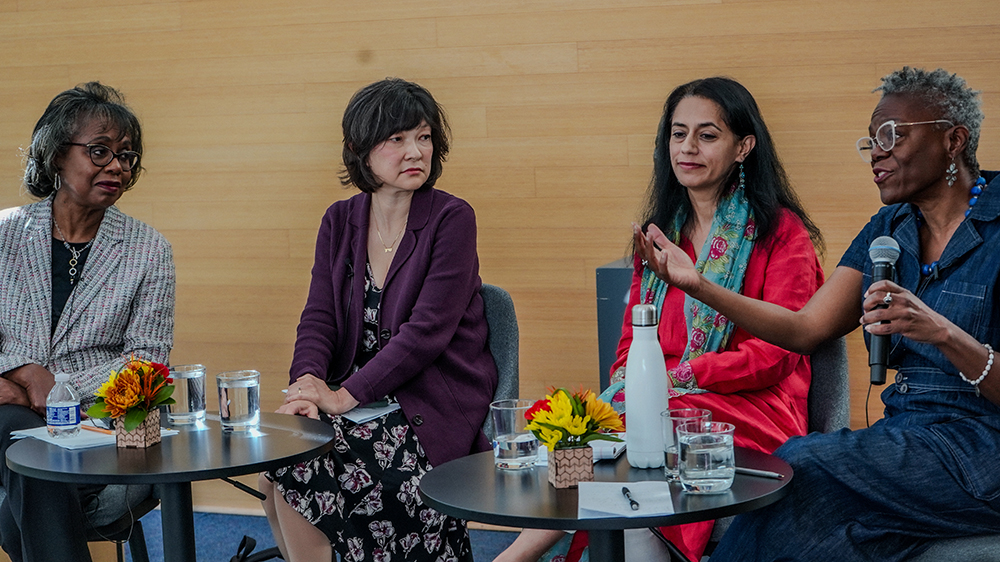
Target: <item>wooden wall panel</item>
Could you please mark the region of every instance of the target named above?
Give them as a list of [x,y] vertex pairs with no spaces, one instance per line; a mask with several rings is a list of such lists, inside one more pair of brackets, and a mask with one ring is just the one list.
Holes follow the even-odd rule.
[[[178,277],[174,363],[204,362],[211,373],[250,366],[264,373],[264,408],[278,406],[308,285],[316,232],[325,207],[356,192],[339,187],[340,118],[347,100],[359,87],[386,76],[399,76],[425,84],[446,107],[454,133],[453,148],[439,186],[468,200],[477,210],[481,277],[512,292],[521,325],[522,396],[539,396],[547,385],[598,385],[594,268],[627,254],[631,222],[641,215],[651,168],[651,150],[664,99],[673,86],[698,77],[728,74],[755,93],[798,194],[826,237],[825,269],[832,272],[845,248],[880,204],[869,170],[854,152],[854,141],[866,131],[880,76],[902,65],[949,68],[982,92],[987,119],[979,154],[985,168],[1000,166],[1000,129],[993,124],[1000,114],[1000,15],[993,0],[887,0],[873,17],[870,2],[785,0],[383,0],[362,3],[339,0],[96,0],[83,5],[73,0],[0,0],[0,191],[0,208],[31,201],[20,189],[21,155],[36,119],[56,92],[94,78],[122,88],[145,123],[144,178],[120,201],[122,209],[161,230],[173,244]],[[854,427],[865,425],[866,355],[859,331],[850,336]],[[198,484],[195,501],[202,507],[255,510],[255,502],[227,485]],[[881,401],[873,395],[868,413],[872,422],[880,416]]]

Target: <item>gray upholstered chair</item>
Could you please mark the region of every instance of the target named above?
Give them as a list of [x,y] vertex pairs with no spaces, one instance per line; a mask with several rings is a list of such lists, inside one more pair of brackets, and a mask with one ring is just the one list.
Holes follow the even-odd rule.
[[[149,485],[109,485],[83,507],[88,524],[86,531],[88,542],[109,541],[116,541],[117,562],[124,562],[123,543],[128,542],[132,562],[149,562],[148,554],[142,525],[139,519],[158,506],[159,500],[153,493],[153,487]],[[6,499],[6,491],[0,486],[0,504]]]
[[[519,331],[513,301],[509,293],[502,288],[483,283],[481,292],[484,302],[485,314],[488,326],[488,343],[498,369],[498,385],[494,395],[494,400],[515,399],[519,398]],[[488,415],[483,428],[488,438],[494,438],[492,421]]]
[[[849,427],[849,401],[850,397],[849,380],[849,370],[846,341],[843,337],[820,344],[811,355],[812,376],[808,397],[808,431],[826,433]],[[731,523],[733,518],[729,517],[717,521],[708,547],[708,553],[713,549]]]

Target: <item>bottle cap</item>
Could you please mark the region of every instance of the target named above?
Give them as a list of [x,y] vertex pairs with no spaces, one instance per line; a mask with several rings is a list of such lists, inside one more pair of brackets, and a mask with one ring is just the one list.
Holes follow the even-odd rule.
[[632,310],[632,325],[644,327],[657,325],[657,313],[655,305],[649,304],[636,304]]
[[55,375],[54,376],[55,382],[68,382],[71,375],[67,374],[57,374]]

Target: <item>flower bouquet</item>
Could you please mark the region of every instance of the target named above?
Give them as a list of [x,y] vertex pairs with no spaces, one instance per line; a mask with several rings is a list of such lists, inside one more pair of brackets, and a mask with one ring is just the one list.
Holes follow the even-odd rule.
[[619,416],[610,405],[602,401],[590,390],[572,393],[562,388],[553,390],[544,399],[537,401],[524,415],[529,422],[526,427],[549,449],[548,472],[549,481],[557,488],[575,487],[580,481],[593,481],[593,451],[588,445],[591,441],[600,440],[620,442],[620,438],[605,432],[610,431],[623,431],[624,427]]
[[174,390],[168,368],[161,364],[131,357],[120,371],[111,371],[108,381],[101,386],[95,394],[97,398],[96,403],[88,409],[87,414],[94,418],[113,417],[117,443],[120,447],[144,448],[160,442],[160,426],[159,406],[176,403],[171,396]]

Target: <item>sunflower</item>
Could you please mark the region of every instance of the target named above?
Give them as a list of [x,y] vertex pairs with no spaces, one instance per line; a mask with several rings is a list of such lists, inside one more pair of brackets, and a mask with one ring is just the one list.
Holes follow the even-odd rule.
[[597,425],[601,429],[619,432],[624,431],[624,427],[618,414],[610,405],[603,401],[598,399],[591,392],[584,403],[586,413]]

